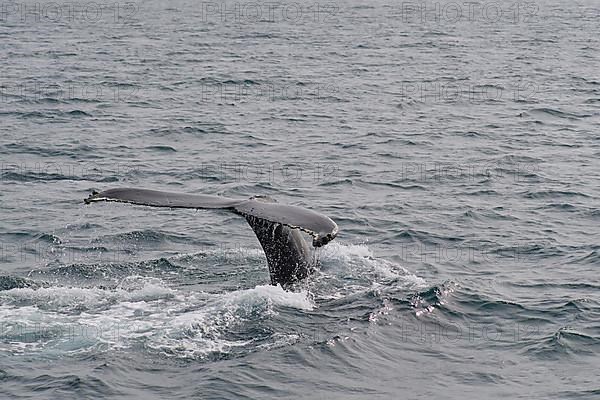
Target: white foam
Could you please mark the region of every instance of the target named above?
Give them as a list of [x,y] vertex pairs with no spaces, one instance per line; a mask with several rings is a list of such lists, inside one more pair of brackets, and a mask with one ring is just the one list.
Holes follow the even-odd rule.
[[110,302],[114,296],[107,296],[107,291],[97,288],[54,287],[36,289],[28,288],[17,288],[0,292],[0,301],[7,303],[13,303],[30,302],[45,308],[62,307],[78,305],[88,306],[89,305],[95,306]]
[[233,292],[225,296],[231,301],[242,304],[246,303],[250,304],[254,304],[267,302],[269,305],[273,304],[295,308],[303,310],[312,310],[315,306],[313,302],[309,297],[308,292],[305,290],[298,292],[292,292],[286,291],[280,286],[266,285],[262,285],[254,288]]
[[55,287],[47,287],[35,289],[31,288],[17,288],[0,292],[0,301],[7,303],[32,303],[42,308],[47,309],[71,307],[78,308],[97,308],[111,304],[123,299],[134,301],[140,301],[145,300],[149,301],[173,296],[175,292],[171,289],[163,286],[155,280],[148,280],[139,283],[136,289],[120,287],[114,290],[107,290],[99,288]]
[[281,287],[265,286],[213,295],[201,292],[179,291],[168,287],[158,279],[133,276],[126,279],[116,289],[54,287],[35,289],[16,289],[0,292],[0,318],[0,350],[12,353],[35,352],[42,351],[46,353],[74,353],[107,349],[126,349],[141,343],[147,348],[168,355],[178,357],[203,357],[214,352],[228,352],[248,345],[252,340],[233,340],[226,335],[235,327],[241,326],[249,320],[273,317],[276,313],[276,306],[292,307],[301,310],[311,310],[314,306],[306,291],[297,293],[286,292]]
[[409,286],[422,287],[426,287],[426,281],[407,270],[402,266],[382,258],[375,257],[373,251],[365,244],[346,244],[333,242],[324,248],[322,253],[321,260],[329,262],[333,262],[337,261],[343,268],[347,268],[351,274],[373,274],[377,277],[387,279],[397,279]]
[[361,257],[359,258],[373,257],[373,253],[366,244],[343,244],[339,242],[332,242],[323,248],[323,259],[340,259],[349,261],[354,258]]

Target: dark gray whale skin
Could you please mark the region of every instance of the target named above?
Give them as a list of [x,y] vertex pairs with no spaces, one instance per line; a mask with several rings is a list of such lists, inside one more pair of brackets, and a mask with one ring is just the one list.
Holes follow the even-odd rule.
[[323,246],[335,238],[338,232],[338,228],[335,222],[322,214],[300,207],[278,204],[268,197],[256,197],[240,200],[210,195],[173,193],[146,189],[126,188],[118,188],[99,192],[93,192],[84,202],[88,204],[101,201],[120,202],[156,207],[208,209],[222,209],[231,211],[244,217],[255,233],[265,253],[270,272],[271,284],[285,287],[307,277],[316,267],[312,251],[300,231],[304,231],[312,236],[312,247]]

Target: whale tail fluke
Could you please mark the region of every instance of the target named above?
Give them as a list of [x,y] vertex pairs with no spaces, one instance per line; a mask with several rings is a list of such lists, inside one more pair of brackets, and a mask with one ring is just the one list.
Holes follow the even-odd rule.
[[87,204],[102,201],[121,202],[156,207],[185,208],[220,209],[230,208],[239,201],[223,197],[200,194],[191,195],[193,194],[174,193],[147,189],[125,188],[108,189],[101,192],[93,192],[88,198],[83,201]]
[[145,189],[118,188],[94,193],[84,200],[86,204],[103,201],[128,203],[154,207],[207,209],[222,209],[231,211],[244,217],[255,233],[266,255],[272,283],[286,285],[306,277],[314,265],[309,247],[299,231],[307,232],[312,238],[312,247],[320,247],[337,237],[338,228],[334,221],[327,217],[314,211],[295,206],[278,204],[266,197],[256,197],[249,199],[233,199],[211,195],[174,193]]

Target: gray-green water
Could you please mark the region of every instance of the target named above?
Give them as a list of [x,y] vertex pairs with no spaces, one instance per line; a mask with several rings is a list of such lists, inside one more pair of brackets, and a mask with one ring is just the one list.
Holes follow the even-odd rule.
[[[233,3],[144,1],[137,3],[2,3],[0,10],[0,251],[0,397],[5,398],[183,398],[408,398],[599,398],[600,303],[599,204],[600,143],[599,6],[595,1],[439,3],[395,2]],[[243,219],[221,212],[149,209],[116,204],[82,205],[91,190],[130,186],[238,197],[267,194],[281,202],[308,207],[329,215],[340,227],[340,236],[320,251],[321,270],[290,293],[271,286],[260,245]]]

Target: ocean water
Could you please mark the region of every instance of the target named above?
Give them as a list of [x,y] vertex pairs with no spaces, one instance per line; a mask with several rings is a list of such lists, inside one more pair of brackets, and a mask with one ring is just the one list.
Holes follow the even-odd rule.
[[[33,1],[0,3],[0,399],[237,399],[241,398],[404,399],[587,399],[600,398],[600,177],[600,6],[597,1],[463,2],[320,1],[312,2],[219,2],[169,1],[56,3]],[[256,237],[242,218],[222,212],[158,209],[118,204],[82,204],[91,191],[126,186],[244,198],[260,194],[322,212],[339,223],[339,238],[318,251],[320,270],[290,291],[270,285],[266,261]]]

